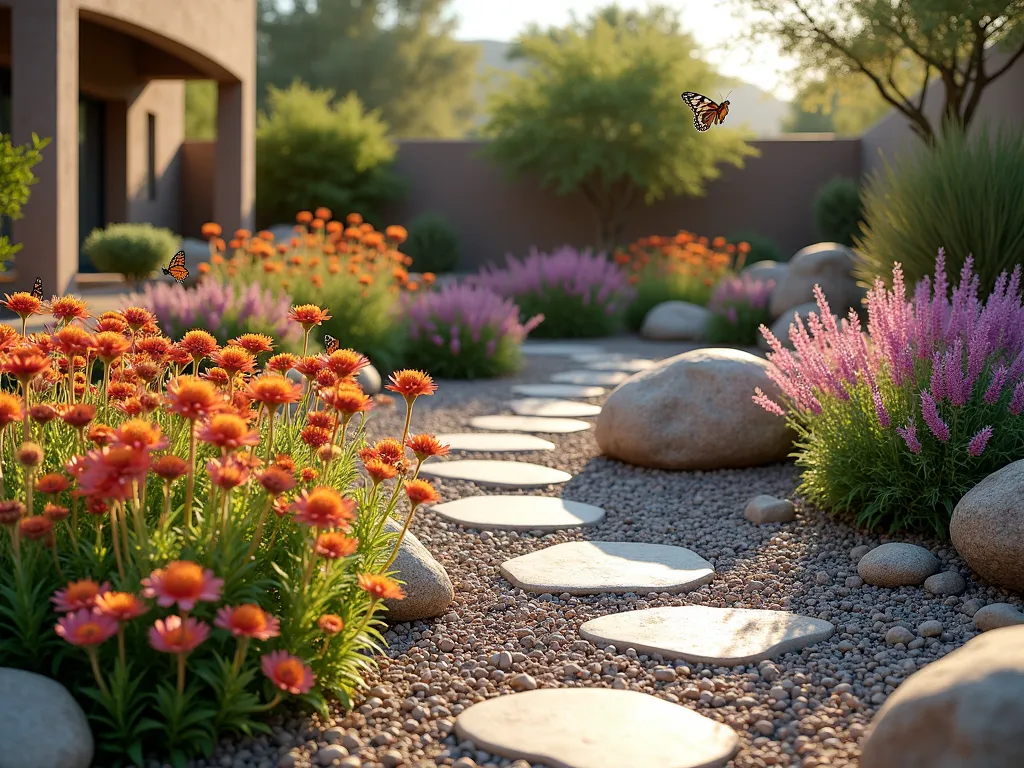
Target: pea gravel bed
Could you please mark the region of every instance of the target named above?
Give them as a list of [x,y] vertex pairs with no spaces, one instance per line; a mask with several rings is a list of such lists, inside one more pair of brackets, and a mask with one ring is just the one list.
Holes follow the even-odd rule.
[[[223,743],[211,759],[193,761],[194,768],[305,768],[309,766],[382,767],[530,768],[531,763],[493,756],[453,736],[454,718],[467,707],[491,697],[539,687],[608,687],[641,691],[689,708],[737,730],[742,748],[729,766],[856,767],[859,741],[873,714],[903,679],[977,635],[971,616],[985,602],[1020,600],[976,582],[947,542],[909,536],[893,539],[921,544],[938,556],[944,570],[957,570],[968,582],[962,596],[935,596],[918,587],[883,589],[862,584],[852,549],[889,540],[862,532],[799,504],[795,522],[754,526],[742,517],[747,500],[759,493],[790,497],[798,479],[793,465],[709,472],[666,472],[633,467],[601,458],[592,431],[550,437],[557,450],[514,454],[473,454],[473,458],[515,459],[557,468],[575,476],[565,485],[526,493],[558,496],[604,507],[608,516],[596,526],[554,533],[485,531],[460,528],[426,509],[418,513],[411,529],[445,567],[455,586],[456,598],[446,614],[432,621],[397,624],[385,634],[390,646],[355,709],[324,722],[317,717],[275,717],[272,735]],[[607,613],[688,604],[792,611],[833,622],[837,632],[828,640],[770,661],[728,669],[596,648],[577,634],[580,624]],[[530,595],[512,587],[497,572],[503,561],[558,543],[582,539],[650,542],[688,547],[716,565],[716,579],[691,593],[678,595]],[[441,382],[437,395],[418,401],[413,430],[437,433],[467,431],[470,417],[506,412],[511,383],[547,382],[553,372],[586,367],[567,358],[530,357],[518,378],[484,382]],[[693,347],[647,343],[625,338],[594,342],[605,349],[658,359]],[[403,410],[400,405],[376,409],[373,436],[400,433]],[[436,480],[443,502],[486,493],[470,482]]]

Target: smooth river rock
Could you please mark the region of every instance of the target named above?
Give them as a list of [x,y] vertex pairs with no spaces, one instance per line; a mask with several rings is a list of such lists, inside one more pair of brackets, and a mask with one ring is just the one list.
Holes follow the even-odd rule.
[[94,752],[94,739],[85,713],[66,688],[51,678],[18,669],[0,667],[0,768],[89,768],[92,764]]
[[[386,619],[393,623],[433,618],[446,612],[454,597],[454,587],[445,569],[411,531],[407,531],[392,568],[397,571],[396,578],[402,582],[406,597],[401,600],[383,600],[387,608]],[[398,534],[401,530],[401,524],[390,518],[385,522],[385,531]]]
[[937,558],[927,550],[917,545],[893,542],[884,544],[874,548],[861,557],[857,565],[859,576],[869,585],[891,588],[921,585],[929,577],[939,570],[940,564]]

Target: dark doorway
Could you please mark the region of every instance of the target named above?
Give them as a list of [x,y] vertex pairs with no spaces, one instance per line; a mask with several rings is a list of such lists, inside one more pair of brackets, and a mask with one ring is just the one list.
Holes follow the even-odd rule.
[[[95,229],[106,226],[105,195],[105,150],[106,128],[106,102],[81,94],[79,100],[79,238],[81,243]],[[84,253],[80,253],[79,271],[84,272],[96,272],[95,268]]]

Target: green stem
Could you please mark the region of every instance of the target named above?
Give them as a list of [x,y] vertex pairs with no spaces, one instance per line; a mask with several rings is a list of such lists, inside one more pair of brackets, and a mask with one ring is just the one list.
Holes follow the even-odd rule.
[[412,506],[407,516],[399,536],[395,543],[393,550],[389,558],[382,567],[381,572],[386,572],[397,557],[401,543],[404,538],[414,516],[416,510],[416,506]]
[[266,518],[271,505],[271,498],[267,494],[263,508],[258,519],[257,526],[245,558],[246,562],[252,559],[259,546],[262,536]]
[[98,686],[104,694],[109,695],[109,691],[104,680],[99,666],[97,650],[96,646],[88,646],[86,650],[88,654],[93,673]]
[[195,422],[190,420],[189,435],[189,447],[188,470],[186,483],[186,499],[185,503],[186,523],[185,529],[187,534],[191,529],[193,520],[193,512],[192,508],[193,504],[196,452],[196,437]]

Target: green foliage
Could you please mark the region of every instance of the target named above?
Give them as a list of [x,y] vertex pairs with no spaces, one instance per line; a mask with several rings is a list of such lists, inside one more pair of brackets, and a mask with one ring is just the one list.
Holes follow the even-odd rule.
[[185,82],[185,138],[191,140],[211,140],[216,138],[218,103],[218,86],[215,81],[189,80]]
[[837,176],[820,188],[813,203],[815,223],[820,238],[828,242],[835,242],[848,246],[853,246],[854,237],[860,234],[863,213],[861,196],[859,186],[855,180]]
[[93,230],[83,243],[83,250],[99,271],[123,274],[128,280],[139,281],[150,277],[157,268],[169,261],[179,247],[179,239],[171,230],[146,223],[139,224],[123,223],[109,225],[104,229]]
[[742,242],[746,242],[750,248],[744,259],[744,264],[750,264],[760,261],[788,261],[781,248],[774,239],[752,230],[739,230],[734,232],[726,238],[729,243],[736,245]]
[[[884,99],[869,79],[852,74],[836,75],[828,79],[818,77],[810,80],[812,73],[804,73],[797,95],[791,105],[791,113],[784,126],[786,132],[830,132],[842,137],[857,137],[874,125],[892,109],[892,105]],[[913,92],[921,86],[921,76],[915,75],[913,63],[909,57],[893,70],[898,86]]]
[[[30,187],[37,182],[32,170],[42,159],[41,150],[49,144],[50,138],[41,139],[33,132],[31,144],[14,146],[8,134],[0,134],[0,217],[12,220],[20,219],[22,206],[27,203],[30,195]],[[21,249],[21,244],[12,244],[5,235],[0,237],[0,272],[5,271],[7,262]]]
[[711,312],[705,331],[705,339],[711,343],[751,347],[755,346],[760,335],[759,327],[771,325],[772,317],[768,307],[771,294],[775,284],[772,280],[756,280],[745,274],[734,277],[729,277],[720,282],[708,303],[708,308]]
[[[806,82],[824,80],[826,93],[841,93],[849,87],[873,89],[879,98],[905,116],[914,132],[929,143],[938,132],[934,119],[925,113],[925,85],[936,82],[943,83],[942,114],[951,117],[955,125],[967,126],[976,118],[983,91],[1011,68],[1013,52],[1024,51],[1024,3],[1004,0],[900,0],[893,2],[869,0],[733,0],[737,8],[749,15],[752,10],[759,20],[750,28],[754,41],[772,40],[784,54],[798,60]],[[997,65],[984,61],[995,46],[1009,47],[1011,58]]]
[[642,200],[647,204],[670,195],[702,195],[707,182],[719,176],[721,162],[741,167],[745,156],[758,154],[735,130],[719,126],[699,136],[693,125],[692,115],[680,98],[680,90],[711,91],[715,78],[712,69],[696,56],[696,40],[681,31],[675,12],[658,6],[643,14],[612,7],[596,12],[586,23],[575,21],[566,28],[544,31],[534,27],[517,41],[512,54],[530,65],[523,75],[512,75],[491,96],[485,134],[493,139],[483,151],[514,175],[537,174],[542,185],[561,194],[583,194],[596,217],[595,243],[607,252],[620,243],[631,211]]
[[910,285],[931,271],[937,249],[944,247],[951,272],[959,270],[968,254],[973,254],[982,289],[991,290],[999,273],[1024,262],[1024,133],[1018,128],[1002,128],[994,133],[981,126],[971,137],[959,130],[947,131],[933,147],[918,147],[916,152],[899,155],[894,166],[888,165],[870,178],[863,193],[865,232],[857,241],[857,277],[866,282],[887,277],[894,260],[900,262]]
[[452,38],[458,21],[446,12],[452,0],[328,0],[292,2],[262,0],[259,15],[260,56],[258,60],[258,81],[263,84],[284,88],[297,78],[315,88],[330,88],[339,93],[356,93],[369,110],[378,110],[396,136],[404,138],[460,138],[471,121],[476,108],[473,92],[479,49]]
[[408,238],[402,246],[403,252],[414,260],[410,268],[416,272],[431,272],[437,274],[454,271],[459,266],[459,244],[457,234],[447,219],[438,213],[429,212],[420,215],[411,221],[408,228]]
[[354,92],[337,102],[331,90],[313,90],[296,81],[286,91],[271,87],[268,98],[268,111],[259,115],[256,140],[257,166],[256,170],[257,216],[261,226],[290,221],[296,212],[322,205],[337,210],[357,212],[372,219],[384,204],[399,198],[405,189],[390,167],[397,149],[387,136],[388,128],[377,112],[366,112]]

